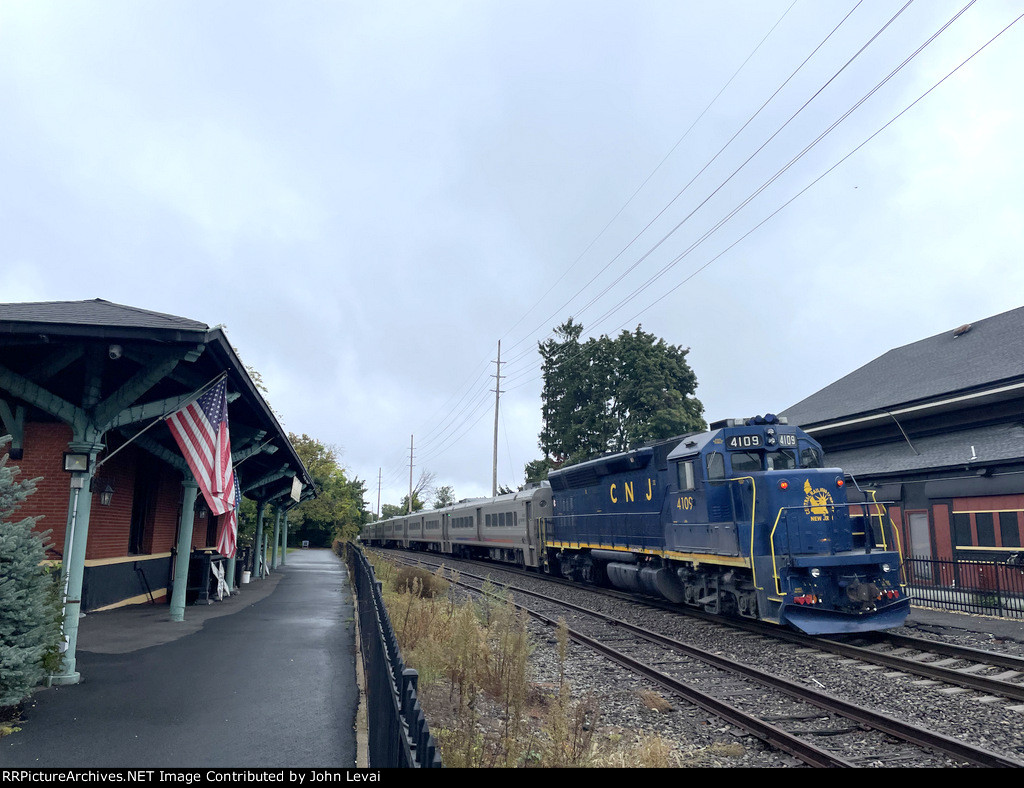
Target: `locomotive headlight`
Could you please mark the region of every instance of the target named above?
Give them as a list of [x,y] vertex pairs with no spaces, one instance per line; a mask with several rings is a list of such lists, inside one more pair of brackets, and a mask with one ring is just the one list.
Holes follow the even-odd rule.
[[891,569],[890,565],[887,563],[883,563],[881,566],[883,573],[888,573],[892,570]]
[[821,573],[820,568],[815,567],[815,568],[810,569],[809,573],[811,577],[816,578],[820,577]]

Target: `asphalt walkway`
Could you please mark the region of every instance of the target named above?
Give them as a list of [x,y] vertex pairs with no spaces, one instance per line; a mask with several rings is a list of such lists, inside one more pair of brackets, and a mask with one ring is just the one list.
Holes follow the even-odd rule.
[[242,586],[240,593],[223,602],[186,608],[186,622],[169,622],[167,605],[146,605],[87,615],[81,622],[77,666],[83,678],[79,685],[43,689],[34,694],[18,733],[0,738],[0,767],[124,767],[128,768],[249,767],[275,768],[352,767],[356,765],[355,722],[359,696],[355,675],[355,624],[346,566],[329,550],[291,551],[286,564],[265,579]]

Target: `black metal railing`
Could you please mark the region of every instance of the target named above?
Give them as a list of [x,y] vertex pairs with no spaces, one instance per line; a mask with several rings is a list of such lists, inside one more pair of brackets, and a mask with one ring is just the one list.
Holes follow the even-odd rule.
[[417,696],[418,672],[405,667],[393,629],[382,599],[380,582],[376,580],[374,570],[358,547],[350,542],[347,546],[347,561],[356,588],[361,651],[366,687],[366,697],[369,743],[369,765],[373,768],[438,768],[442,766],[441,758]]
[[909,557],[904,559],[904,576],[915,605],[963,611],[971,613],[1024,619],[1024,567],[1003,561],[959,560],[941,560],[928,557]]

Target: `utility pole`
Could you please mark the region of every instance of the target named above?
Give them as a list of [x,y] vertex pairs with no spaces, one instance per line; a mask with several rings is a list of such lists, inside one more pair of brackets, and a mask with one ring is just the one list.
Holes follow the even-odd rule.
[[408,505],[407,510],[408,515],[412,513],[413,499],[413,435],[410,435],[410,460],[409,483]]
[[380,518],[380,506],[381,492],[382,472],[382,468],[379,468],[378,481],[378,495],[376,511],[376,519],[379,520]]
[[498,453],[498,433],[499,413],[500,385],[501,376],[500,371],[501,362],[500,355],[500,339],[498,343],[495,381],[496,379],[495,396],[494,431],[493,446],[492,479],[492,497],[496,497],[497,493],[497,475]]

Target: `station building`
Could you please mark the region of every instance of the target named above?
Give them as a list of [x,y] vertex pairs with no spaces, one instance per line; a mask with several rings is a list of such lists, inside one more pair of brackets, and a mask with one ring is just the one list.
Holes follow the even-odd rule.
[[[165,419],[226,374],[229,433],[234,467],[243,496],[256,501],[260,533],[264,532],[264,513],[275,512],[262,540],[268,552],[283,559],[287,538],[287,510],[315,492],[308,472],[223,331],[197,321],[95,299],[90,301],[0,304],[0,434],[12,436],[4,450],[20,471],[19,478],[38,478],[36,491],[17,512],[23,516],[42,516],[36,529],[49,532],[50,558],[60,562],[68,584],[64,631],[69,643],[61,684],[77,682],[74,655],[79,614],[135,603],[167,603],[171,620],[182,620],[185,610],[190,562],[214,552],[220,518],[211,514]],[[234,560],[221,562],[231,586],[235,571]]]
[[941,559],[1002,560],[1021,550],[1024,537],[1024,307],[950,328],[945,332],[892,350],[791,407],[781,414],[819,440],[826,451],[826,463],[844,469],[853,500],[859,500],[857,488],[874,490],[878,500],[895,502],[889,511],[899,528],[904,556]]

